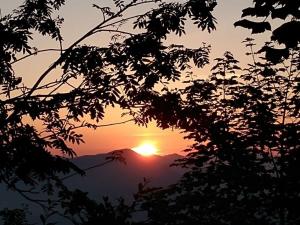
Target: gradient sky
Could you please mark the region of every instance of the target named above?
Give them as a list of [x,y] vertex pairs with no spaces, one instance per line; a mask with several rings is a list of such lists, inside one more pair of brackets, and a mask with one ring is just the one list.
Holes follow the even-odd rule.
[[[148,128],[135,126],[132,122],[122,125],[105,127],[97,130],[82,130],[86,143],[79,146],[75,147],[79,155],[88,154],[94,154],[124,148],[131,148],[140,144],[145,141],[153,141],[160,150],[160,154],[179,153],[191,144],[191,142],[183,139],[184,134],[179,131],[165,130],[157,129],[154,123],[149,124]],[[183,44],[191,48],[200,46],[203,41],[212,45],[212,50],[211,59],[221,56],[225,51],[229,50],[244,64],[249,60],[245,55],[246,50],[244,46],[241,42],[247,37],[251,36],[250,32],[241,28],[234,28],[233,23],[239,19],[243,8],[252,5],[250,0],[224,0],[219,2],[215,12],[218,23],[217,30],[210,34],[197,29],[190,24],[187,28],[186,36],[180,38],[171,36],[170,43]],[[69,0],[65,6],[59,12],[65,19],[62,29],[65,47],[69,46],[71,43],[80,37],[97,24],[101,18],[97,11],[92,6],[92,4],[97,4],[102,6],[109,5],[110,0]],[[25,83],[32,84],[47,67],[56,59],[58,55],[46,53],[48,54],[41,54],[16,65],[15,69],[18,73],[23,75]],[[0,0],[1,15],[4,15],[8,13],[22,2],[21,0]],[[109,109],[109,110],[103,122],[104,124],[126,120],[120,116],[122,112],[118,109]],[[33,44],[40,49],[53,47],[56,48],[57,44],[52,41],[45,40],[38,35]],[[103,45],[108,38],[96,36],[85,42],[99,45]],[[199,73],[199,76],[205,76],[209,72],[209,66]],[[260,44],[266,37],[257,36],[256,38]]]

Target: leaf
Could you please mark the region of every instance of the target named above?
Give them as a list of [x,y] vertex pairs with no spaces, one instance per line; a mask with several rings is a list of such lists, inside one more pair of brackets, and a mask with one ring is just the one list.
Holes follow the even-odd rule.
[[261,17],[266,17],[270,14],[270,10],[269,5],[264,5],[266,6],[254,7],[250,7],[242,10],[242,17],[250,16],[254,17],[252,16]]
[[[287,48],[293,48],[297,46],[300,40],[300,21],[293,21],[285,23],[273,31],[273,35],[272,35],[271,39],[275,41],[278,41],[279,44],[285,44]],[[292,31],[292,36],[291,34]]]
[[280,62],[284,59],[287,59],[289,56],[289,50],[284,48],[285,49],[277,49],[267,46],[265,46],[256,53],[260,53],[265,52],[266,58],[266,59],[275,64],[279,63]]
[[242,19],[244,20],[240,20],[234,23],[234,27],[239,26],[249,29],[253,30],[252,31],[252,34],[261,33],[265,32],[267,30],[271,30],[271,26],[269,22],[256,22],[250,21],[246,19]]
[[275,75],[276,73],[276,71],[274,69],[270,68],[266,68],[262,71],[262,75],[266,77]]

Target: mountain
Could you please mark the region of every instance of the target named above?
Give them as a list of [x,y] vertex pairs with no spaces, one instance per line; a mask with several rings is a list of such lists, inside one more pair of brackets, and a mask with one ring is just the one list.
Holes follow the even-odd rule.
[[[144,178],[149,182],[148,186],[157,187],[166,186],[177,182],[184,172],[184,169],[177,167],[169,167],[176,159],[183,157],[176,154],[162,156],[156,155],[144,157],[129,149],[124,149],[104,154],[90,155],[77,157],[72,160],[79,168],[83,169],[95,166],[101,164],[106,161],[106,158],[118,152],[122,151],[122,156],[125,160],[126,164],[116,160],[100,167],[96,167],[87,171],[85,176],[75,175],[64,180],[65,184],[71,189],[80,189],[83,191],[88,192],[90,197],[96,200],[101,200],[103,196],[107,196],[112,200],[116,199],[122,196],[129,201],[133,198],[133,194],[137,192],[139,183],[143,182]],[[4,208],[23,208],[23,204],[28,204],[29,210],[32,214],[32,218],[29,220],[38,221],[38,216],[41,212],[38,206],[27,201],[15,192],[6,190],[6,186],[0,183],[0,210]],[[43,197],[42,195],[38,195],[37,198]]]
[[[88,192],[91,197],[98,198],[101,196],[108,196],[114,199],[120,197],[131,198],[133,194],[137,192],[139,183],[143,182],[144,178],[149,182],[149,186],[155,187],[166,186],[176,182],[182,175],[184,171],[182,168],[170,166],[175,160],[181,158],[181,156],[174,154],[163,156],[156,155],[144,157],[129,149],[117,150],[122,152],[122,156],[124,157],[126,164],[116,160],[103,166],[94,168],[94,169],[87,171],[85,176],[78,176],[78,175],[66,180],[66,184],[71,187],[77,188],[82,190]],[[75,159],[73,161],[76,165],[83,169],[105,162],[106,158],[115,152],[110,152],[112,153],[86,156],[82,156]]]

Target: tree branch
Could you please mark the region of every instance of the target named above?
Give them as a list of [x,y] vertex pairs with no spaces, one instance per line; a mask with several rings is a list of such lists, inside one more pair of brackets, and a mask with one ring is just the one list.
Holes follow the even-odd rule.
[[53,51],[58,52],[62,52],[66,50],[58,49],[44,49],[42,50],[38,50],[34,52],[20,58],[15,60],[16,61],[11,62],[11,65],[23,60],[27,58],[38,54],[38,53],[47,52],[51,52]]
[[[97,25],[80,38],[76,41],[63,52],[59,58],[42,74],[33,86],[29,92],[28,91],[27,97],[31,96],[34,91],[36,90],[39,85],[48,74],[60,64],[63,62],[65,56],[67,56],[71,51],[74,47],[84,40],[90,36],[103,25],[112,20],[122,15],[122,13],[132,6],[134,3],[135,5],[135,1],[133,1],[123,8],[118,11],[117,13],[106,20],[103,21]],[[125,21],[125,19],[122,20]]]

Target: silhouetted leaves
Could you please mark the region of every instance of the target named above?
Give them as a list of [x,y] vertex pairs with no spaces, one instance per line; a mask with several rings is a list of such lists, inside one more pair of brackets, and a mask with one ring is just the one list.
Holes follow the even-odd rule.
[[30,225],[26,218],[26,214],[24,210],[20,209],[7,209],[7,208],[0,211],[0,217],[2,218],[3,224],[4,225]]
[[[272,40],[276,41],[280,44],[286,44],[284,45],[288,48],[293,48],[297,47],[298,43],[300,39],[300,21],[290,21],[292,22],[288,22],[282,25],[273,31],[273,34],[271,38]],[[290,32],[293,31],[291,36],[286,34]]]
[[262,17],[266,17],[270,14],[270,10],[268,5],[266,4],[262,6],[255,5],[257,6],[255,7],[250,7],[242,10],[242,17],[253,16]]
[[[82,175],[83,171],[76,167],[69,159],[76,155],[72,145],[83,143],[83,136],[76,130],[82,128],[97,128],[102,126],[98,123],[104,118],[107,108],[118,106],[137,123],[145,125],[152,119],[158,118],[162,127],[169,127],[167,114],[178,108],[179,93],[157,93],[157,87],[162,84],[166,91],[169,84],[180,80],[183,72],[190,70],[193,66],[202,67],[208,63],[210,47],[204,44],[195,49],[169,44],[166,40],[171,32],[178,36],[185,34],[185,24],[190,19],[203,30],[214,31],[216,21],[212,14],[216,0],[192,0],[184,2],[170,2],[135,0],[131,1],[113,0],[115,8],[103,7],[95,4],[92,6],[102,14],[101,21],[95,21],[99,24],[78,39],[66,49],[62,47],[64,41],[60,31],[63,18],[57,16],[61,7],[65,4],[65,0],[27,0],[9,15],[0,18],[0,84],[1,88],[0,97],[0,182],[6,184],[9,189],[17,192],[30,201],[39,205],[46,214],[40,217],[42,224],[51,224],[48,219],[55,214],[60,214],[56,209],[60,204],[65,210],[65,217],[84,215],[79,219],[82,224],[97,224],[104,221],[110,224],[129,224],[129,208],[123,201],[119,201],[119,208],[114,206],[106,199],[100,204],[90,199],[82,192],[68,192],[61,179],[60,175],[72,172]],[[58,58],[39,76],[34,84],[26,84],[22,74],[18,74],[13,64],[18,63],[29,57],[37,56],[41,52],[59,52]],[[105,46],[86,45],[86,39],[94,35],[100,35],[104,32],[112,32],[111,40]],[[55,49],[38,49],[32,46],[37,36],[53,39],[59,47]],[[144,106],[152,104],[161,108],[161,115],[156,118],[154,111],[144,115]],[[152,7],[141,16],[134,10],[153,2]],[[122,24],[133,22],[134,32],[122,31]],[[47,199],[37,199],[37,191],[47,195]],[[122,161],[120,155],[113,155],[108,161],[116,159]],[[65,195],[57,196],[58,191],[65,191]],[[178,119],[174,114],[173,123]]]
[[[184,130],[186,137],[195,141],[186,158],[177,162],[177,165],[181,165],[190,169],[177,184],[161,190],[154,190],[141,196],[142,209],[147,210],[149,217],[149,224],[250,224],[293,224],[299,217],[288,203],[299,204],[296,188],[299,184],[298,177],[295,167],[298,156],[300,141],[299,120],[294,112],[295,108],[294,101],[296,97],[298,70],[294,59],[299,57],[297,48],[280,61],[289,66],[279,67],[263,58],[249,65],[240,77],[240,68],[230,52],[226,52],[223,57],[215,59],[215,64],[212,68],[211,76],[206,80],[201,79],[192,81],[186,88],[176,91],[182,94],[177,96],[175,105],[171,104],[168,112],[162,111],[158,105],[156,109],[150,108],[146,112],[157,115],[155,119],[162,122],[157,123],[163,128],[170,127],[176,127]],[[252,39],[247,39],[246,44],[250,49],[253,45]],[[169,115],[168,123],[164,122],[167,118],[163,114]]]
[[[254,0],[254,6],[244,10],[242,17],[275,18],[285,20],[277,29],[273,30],[272,41],[255,53],[253,39],[246,39],[246,44],[254,61],[242,70],[230,51],[216,59],[208,78],[197,78],[191,71],[194,65],[201,68],[209,62],[210,47],[204,44],[195,50],[179,45],[168,45],[166,40],[171,33],[180,36],[185,34],[185,26],[190,18],[201,29],[211,31],[215,29],[216,21],[212,14],[216,0],[190,0],[186,2],[133,1],[128,3],[121,0],[114,0],[115,11],[107,7],[93,6],[102,13],[103,19],[100,23],[67,49],[58,49],[60,56],[40,77],[32,88],[22,83],[21,75],[16,74],[12,65],[23,57],[28,57],[39,52],[30,44],[34,32],[53,39],[61,46],[63,41],[60,32],[61,18],[52,19],[53,13],[64,4],[64,0],[35,1],[27,0],[18,10],[0,19],[0,83],[2,91],[0,105],[0,181],[49,212],[40,219],[47,225],[49,216],[59,213],[55,208],[60,206],[64,217],[74,224],[134,224],[130,217],[137,208],[147,211],[149,217],[143,224],[258,224],[295,224],[300,219],[297,210],[299,206],[299,116],[300,109],[299,104],[299,1],[265,0]],[[161,129],[176,128],[182,130],[195,143],[187,150],[188,156],[177,163],[190,169],[178,183],[165,189],[147,188],[144,183],[139,185],[140,190],[133,205],[127,205],[122,198],[115,206],[105,197],[101,203],[90,199],[87,194],[79,190],[71,191],[65,187],[59,175],[74,171],[79,174],[84,173],[63,156],[74,157],[75,153],[70,144],[80,144],[84,138],[75,130],[86,127],[95,129],[99,125],[84,121],[88,117],[97,122],[103,119],[107,106],[118,106],[131,116],[137,124],[145,125],[154,119]],[[154,7],[144,14],[130,17],[136,19],[133,23],[134,33],[122,31],[122,25],[129,21],[125,11],[148,2],[154,3]],[[82,43],[87,37],[107,31],[117,33],[108,45],[100,47]],[[234,24],[251,30],[255,34],[271,30],[271,23],[265,20],[261,22],[244,19]],[[34,196],[33,187],[47,194],[48,200],[31,199],[25,193]],[[26,223],[23,213],[6,211],[4,216],[14,215],[13,222]],[[174,88],[168,84],[180,80],[184,73],[188,74],[184,86]],[[62,68],[56,80],[46,81],[46,77],[56,68]],[[107,160],[123,160],[117,152]],[[256,59],[256,54],[265,53],[265,58]],[[52,150],[59,150],[63,155],[53,155]],[[19,189],[20,184],[30,189]],[[276,44],[284,44],[283,49]],[[40,125],[30,125],[34,122]],[[58,187],[58,192],[53,191]]]
[[215,0],[189,0],[186,4],[172,3],[162,3],[159,9],[154,10],[148,13],[147,16],[142,16],[134,23],[134,27],[145,28],[150,32],[160,37],[164,37],[165,38],[168,33],[173,32],[180,36],[185,33],[184,28],[186,17],[189,16],[194,22],[197,26],[203,30],[207,29],[209,32],[215,29],[216,20],[211,13],[217,4]]
[[268,46],[264,46],[263,48],[258,51],[258,53],[260,53],[265,52],[266,56],[267,59],[271,62],[275,64],[276,64],[283,61],[283,60],[288,58],[289,56],[289,50],[287,49],[276,49]]
[[71,191],[61,191],[60,196],[63,200],[61,201],[61,205],[64,211],[64,216],[75,224],[80,224],[93,225],[101,223],[102,224],[123,225],[127,225],[132,224],[131,220],[132,207],[125,204],[125,202],[123,199],[119,199],[117,206],[112,205],[107,197],[103,197],[103,202],[99,203],[89,198],[86,193],[79,190]]
[[[242,17],[251,17],[251,19],[264,17],[264,21],[260,22],[255,21],[246,19],[241,20],[235,23],[235,26],[241,26],[248,29],[252,29],[252,33],[260,33],[271,29],[270,23],[267,21],[270,16],[273,19],[277,19],[282,20],[281,25],[279,22],[279,28],[273,29],[271,39],[273,41],[275,41],[279,44],[284,44],[286,49],[285,51],[289,51],[290,48],[294,48],[298,46],[300,39],[299,32],[299,28],[300,10],[299,12],[300,2],[298,1],[292,1],[276,0],[272,1],[264,0],[260,0],[258,1],[254,1],[254,7],[249,7],[243,10]],[[278,52],[278,47],[271,47],[266,53],[266,58],[274,63],[278,63],[281,62],[280,57],[288,58],[285,55],[289,53]],[[276,56],[272,56],[274,52]],[[282,56],[278,56],[279,53]]]
[[197,26],[203,30],[207,29],[209,32],[215,29],[216,28],[215,26],[216,20],[211,14],[215,7],[216,7],[217,3],[215,0],[192,0],[187,3],[188,10],[188,14],[192,17],[192,20],[196,21],[193,23],[197,24]]
[[250,29],[252,30],[252,34],[262,33],[266,31],[267,30],[271,30],[271,26],[270,23],[266,22],[256,22],[250,21],[246,19],[244,19],[234,23],[234,26],[240,26],[245,28]]

